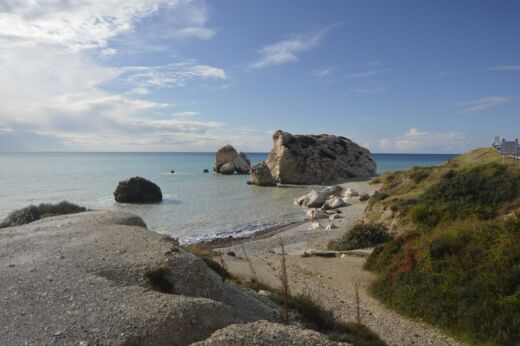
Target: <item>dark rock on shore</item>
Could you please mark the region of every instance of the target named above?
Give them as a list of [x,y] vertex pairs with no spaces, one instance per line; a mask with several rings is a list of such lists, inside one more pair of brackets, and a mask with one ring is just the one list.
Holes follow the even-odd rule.
[[141,177],[134,177],[120,182],[114,192],[114,197],[117,202],[126,203],[157,203],[162,201],[162,193],[160,187],[154,183]]
[[269,169],[276,183],[287,184],[319,184],[356,177],[372,177],[376,171],[376,164],[369,151],[348,139],[344,137],[324,134],[320,135],[293,135],[287,132],[278,131],[273,134],[273,147],[265,163]]
[[209,173],[209,170],[208,169],[204,169],[203,172],[204,173]]

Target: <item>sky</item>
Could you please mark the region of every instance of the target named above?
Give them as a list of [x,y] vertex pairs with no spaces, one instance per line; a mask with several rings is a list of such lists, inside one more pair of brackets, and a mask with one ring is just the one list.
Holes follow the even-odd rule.
[[479,146],[490,146],[496,134],[511,140],[520,136],[520,2],[515,0],[449,0],[429,1],[407,0],[246,0],[0,0],[0,151],[214,151],[228,143],[243,151],[268,152],[272,145],[271,133],[279,129],[293,133],[310,134],[326,133],[345,136],[377,153],[460,153]]

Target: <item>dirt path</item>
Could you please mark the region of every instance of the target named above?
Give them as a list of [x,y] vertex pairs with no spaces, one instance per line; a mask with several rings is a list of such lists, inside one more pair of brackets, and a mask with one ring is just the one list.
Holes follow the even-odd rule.
[[[361,216],[365,207],[365,203],[358,203],[347,208],[346,217],[341,221],[339,230],[330,231],[320,230],[309,230],[309,224],[298,225],[268,238],[249,241],[219,249],[224,253],[231,251],[235,252],[236,257],[225,255],[224,260],[230,272],[243,279],[249,279],[255,276],[260,281],[275,287],[280,287],[278,276],[280,259],[280,241],[282,241],[288,253],[287,260],[291,293],[306,293],[311,295],[314,300],[335,313],[342,321],[356,321],[356,308],[354,283],[358,282],[361,313],[361,322],[368,326],[390,345],[461,345],[428,325],[410,320],[386,308],[380,302],[369,295],[368,288],[375,278],[373,274],[362,269],[366,258],[351,256],[340,258],[300,257],[303,250],[311,248],[323,248],[328,240],[337,238]],[[246,258],[249,258],[253,268],[253,272]]]

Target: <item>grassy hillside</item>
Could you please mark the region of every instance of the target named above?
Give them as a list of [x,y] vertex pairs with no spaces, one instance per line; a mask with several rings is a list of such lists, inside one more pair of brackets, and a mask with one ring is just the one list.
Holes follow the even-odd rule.
[[473,344],[510,345],[520,343],[520,217],[520,163],[508,159],[503,165],[501,156],[490,149],[477,149],[439,166],[431,168],[417,168],[405,171],[384,174],[378,178],[381,185],[379,192],[371,199],[366,217],[369,222],[383,222],[398,234],[393,240],[375,249],[366,265],[367,269],[377,272],[381,275],[373,288],[374,294],[392,307],[406,314],[423,319],[448,330]]

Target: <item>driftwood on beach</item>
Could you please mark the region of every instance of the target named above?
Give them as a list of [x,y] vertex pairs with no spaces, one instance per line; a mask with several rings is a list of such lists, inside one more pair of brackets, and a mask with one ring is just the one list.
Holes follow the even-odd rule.
[[312,256],[321,257],[341,257],[341,255],[353,256],[360,257],[368,257],[370,254],[370,252],[356,250],[344,251],[321,250],[317,250],[311,249],[309,250],[305,250],[301,256],[302,257],[314,257]]

